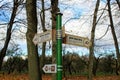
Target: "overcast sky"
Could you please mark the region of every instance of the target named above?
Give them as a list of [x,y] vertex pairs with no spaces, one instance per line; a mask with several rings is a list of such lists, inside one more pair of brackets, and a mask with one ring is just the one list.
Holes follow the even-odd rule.
[[[91,29],[92,25],[92,15],[94,11],[96,0],[60,0],[59,2],[59,6],[60,10],[63,14],[62,19],[62,24],[65,25],[65,32],[73,35],[77,35],[79,36],[86,37],[90,38]],[[107,28],[109,23],[109,21],[107,17],[106,19],[106,24],[102,25],[98,25],[96,29],[96,33],[95,38],[98,39],[105,34],[107,29],[109,29],[109,30],[106,35],[102,39],[98,40],[96,40],[95,44],[99,46],[102,45],[107,45],[109,46],[103,46],[101,49],[105,49],[103,47],[105,47],[107,49],[113,48],[113,45],[111,48],[109,45],[110,44],[113,44],[113,41],[111,33],[110,28]],[[20,44],[24,52],[26,52],[26,42],[24,37],[23,39],[23,36],[25,37],[25,35],[16,30],[13,34],[13,36],[16,35],[16,38],[14,37],[15,38],[14,41]],[[8,22],[10,18],[11,11],[10,10],[12,9],[7,9],[6,7],[6,10],[0,9],[0,24]],[[86,51],[88,51],[88,49],[79,47],[71,46],[66,45],[73,51],[79,52],[80,51],[82,52],[83,48]],[[26,19],[26,15],[25,10],[24,8],[18,15],[17,18]],[[51,18],[50,13],[50,11],[46,11],[46,23],[50,22],[50,18]],[[104,8],[106,3],[104,1],[106,0],[102,0],[100,5],[100,9]],[[25,33],[26,32],[26,28],[23,27],[26,25],[21,25],[21,27],[18,27],[21,31]],[[50,7],[50,2],[47,0],[45,0],[45,7],[48,8]],[[4,2],[0,2],[1,5],[7,3],[5,2],[10,2],[13,0],[4,0]],[[118,18],[114,17],[115,21],[116,19],[115,23],[116,25],[119,21],[120,23],[120,18]],[[0,29],[4,34],[6,31],[6,27],[2,28],[0,28]],[[0,34],[0,39],[4,38],[3,37],[3,33],[1,36]],[[17,39],[17,36],[21,37],[21,40]],[[40,23],[39,24],[40,29],[39,32],[41,30]],[[98,12],[100,13],[99,14],[103,11],[102,10]],[[114,9],[113,14],[115,14],[115,10]],[[105,12],[105,15],[107,15],[107,12]],[[42,6],[38,5],[39,8]],[[12,4],[8,5],[9,6],[13,5]],[[78,51],[76,51],[76,47],[77,49]],[[113,1],[115,0],[111,0]],[[52,23],[48,23],[50,24]],[[1,27],[3,27],[2,25]],[[22,36],[20,36],[21,34]],[[117,36],[119,36],[118,34]],[[5,38],[5,35],[4,36]]]

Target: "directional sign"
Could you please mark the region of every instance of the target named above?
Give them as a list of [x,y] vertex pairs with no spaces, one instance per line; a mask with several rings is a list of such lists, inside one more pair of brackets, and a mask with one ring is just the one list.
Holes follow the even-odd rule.
[[80,46],[85,47],[89,47],[90,46],[90,42],[88,38],[78,36],[67,34],[66,34],[65,38],[63,40],[64,42],[62,43],[68,44]]
[[52,32],[53,31],[49,30],[48,31],[41,33],[36,34],[33,39],[34,44],[36,45],[36,44],[48,41],[52,39]]
[[42,68],[45,73],[56,73],[57,68],[56,70],[56,64],[45,64],[43,68]]

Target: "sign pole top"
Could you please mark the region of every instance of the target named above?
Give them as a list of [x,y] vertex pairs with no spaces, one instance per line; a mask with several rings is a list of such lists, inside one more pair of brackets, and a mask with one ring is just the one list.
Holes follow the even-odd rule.
[[60,12],[57,12],[56,16],[57,15],[62,15],[60,16],[64,15]]

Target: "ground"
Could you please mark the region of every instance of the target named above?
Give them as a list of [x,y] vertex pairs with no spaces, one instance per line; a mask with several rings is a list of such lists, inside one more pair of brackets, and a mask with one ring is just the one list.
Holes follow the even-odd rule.
[[[20,75],[14,74],[9,74],[11,75],[3,74],[5,75],[1,74],[0,75],[0,80],[29,80],[28,77],[28,75],[26,74],[20,74],[22,75],[18,74]],[[116,76],[115,75],[111,76],[100,76],[94,77],[94,79],[92,80],[120,80],[120,76]],[[65,78],[67,79],[63,78],[63,80],[87,80],[87,77],[83,76],[69,76],[67,77]],[[41,80],[51,80],[51,76],[46,76],[46,75],[42,77],[43,79]]]

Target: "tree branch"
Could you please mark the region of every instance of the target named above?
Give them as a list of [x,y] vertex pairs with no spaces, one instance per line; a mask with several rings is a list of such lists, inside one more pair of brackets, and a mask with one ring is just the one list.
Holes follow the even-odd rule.
[[95,40],[99,40],[103,38],[107,33],[109,29],[109,27],[108,25],[106,32],[99,38]]

